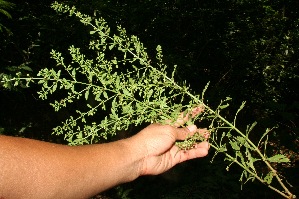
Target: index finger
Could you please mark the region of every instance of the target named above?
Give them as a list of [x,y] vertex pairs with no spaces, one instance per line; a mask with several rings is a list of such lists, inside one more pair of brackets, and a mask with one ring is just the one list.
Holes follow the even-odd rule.
[[197,131],[198,130],[196,126],[197,125],[192,125],[182,128],[176,128],[176,129],[175,133],[176,132],[175,136],[176,140],[184,140],[189,136],[190,136],[194,135]]

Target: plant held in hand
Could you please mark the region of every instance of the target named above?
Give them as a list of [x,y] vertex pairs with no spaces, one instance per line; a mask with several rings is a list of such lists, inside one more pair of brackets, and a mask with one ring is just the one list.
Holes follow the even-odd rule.
[[[113,135],[120,130],[127,130],[129,126],[152,122],[172,124],[178,117],[190,117],[189,124],[197,120],[208,122],[210,135],[209,142],[216,151],[215,155],[222,152],[226,156],[225,160],[230,162],[227,171],[232,164],[238,164],[243,170],[240,179],[242,183],[252,180],[258,180],[285,198],[296,198],[288,189],[277,170],[273,168],[272,163],[286,163],[290,160],[282,154],[277,154],[269,158],[266,152],[269,132],[272,130],[268,128],[257,143],[251,142],[250,133],[257,123],[249,124],[245,133],[237,128],[237,114],[245,107],[245,102],[241,105],[232,122],[221,116],[221,111],[229,106],[230,97],[222,100],[217,108],[213,109],[206,104],[204,99],[205,87],[201,95],[195,94],[185,84],[179,85],[175,79],[176,66],[169,72],[170,67],[164,64],[161,45],[156,47],[156,57],[154,61],[150,59],[146,49],[136,36],[128,36],[125,29],[118,25],[116,34],[112,34],[110,29],[105,20],[101,18],[97,19],[81,13],[74,8],[54,2],[51,6],[58,12],[76,16],[83,24],[91,28],[90,33],[92,37],[89,46],[91,53],[87,56],[95,59],[89,59],[74,46],[69,46],[70,58],[70,64],[66,63],[62,54],[54,50],[51,53],[51,57],[57,61],[57,68],[53,69],[44,68],[38,73],[38,77],[18,77],[11,79],[4,77],[2,81],[4,86],[17,85],[21,82],[37,82],[43,86],[38,96],[46,100],[48,95],[60,90],[65,90],[65,98],[57,100],[50,105],[57,111],[71,103],[82,98],[86,100],[86,111],[76,110],[77,115],[64,121],[61,126],[54,128],[54,134],[63,134],[70,145],[90,144],[96,142],[100,137],[105,138],[109,135]],[[177,144],[181,150],[189,150],[205,138],[196,134]],[[87,122],[100,109],[110,112],[101,122]],[[257,162],[263,162],[268,169],[268,173],[261,173],[256,167]],[[194,117],[189,115],[196,106],[202,112]],[[272,186],[274,178],[279,183],[280,188]],[[95,103],[91,105],[87,101],[92,98]],[[183,111],[183,115],[179,114]]]

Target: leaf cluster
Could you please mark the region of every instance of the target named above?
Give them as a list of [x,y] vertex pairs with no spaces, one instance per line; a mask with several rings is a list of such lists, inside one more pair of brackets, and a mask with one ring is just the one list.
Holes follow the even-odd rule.
[[[52,104],[56,111],[77,99],[84,98],[87,102],[91,97],[96,102],[93,106],[87,103],[88,111],[82,112],[77,110],[78,116],[75,118],[71,117],[60,126],[54,129],[55,134],[65,134],[65,138],[73,145],[88,143],[92,143],[95,137],[99,137],[107,138],[108,134],[113,135],[118,131],[128,129],[130,124],[138,125],[143,123],[156,122],[162,122],[168,120],[172,120],[177,117],[182,110],[190,110],[195,103],[191,100],[186,105],[187,91],[187,87],[174,84],[175,66],[169,78],[166,73],[166,66],[163,62],[163,58],[161,46],[157,46],[156,50],[157,52],[155,61],[151,61],[143,45],[136,36],[127,36],[126,31],[120,26],[117,27],[117,34],[111,34],[110,29],[105,20],[101,18],[97,19],[93,19],[89,16],[82,14],[75,9],[60,4],[54,3],[53,8],[61,12],[67,12],[71,15],[77,16],[83,24],[93,27],[89,34],[98,36],[90,41],[89,48],[94,54],[95,59],[87,59],[85,55],[81,53],[79,48],[72,46],[69,49],[71,60],[71,64],[64,63],[64,59],[60,53],[54,50],[51,53],[52,58],[56,60],[58,66],[63,67],[65,71],[63,77],[61,70],[56,71],[53,69],[50,70],[46,68],[41,70],[38,75],[42,77],[38,83],[42,85],[42,91],[39,92],[40,98],[45,99],[57,89],[63,89],[67,91],[67,97],[56,101]],[[82,128],[76,125],[78,121],[85,123],[87,118],[94,115],[100,109],[105,110],[109,108],[110,114],[103,119],[100,123],[92,122],[92,125],[87,124]],[[124,55],[118,56],[120,51]],[[155,67],[151,66],[155,63]]]

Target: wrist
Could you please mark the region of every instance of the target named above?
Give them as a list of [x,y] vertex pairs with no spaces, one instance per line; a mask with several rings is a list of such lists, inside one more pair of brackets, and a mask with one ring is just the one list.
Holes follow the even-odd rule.
[[146,152],[145,153],[144,148],[140,147],[140,144],[137,139],[136,140],[134,135],[133,137],[122,140],[121,141],[126,149],[128,156],[129,159],[131,163],[130,169],[131,167],[131,179],[128,181],[132,181],[142,175],[143,160],[144,160]]

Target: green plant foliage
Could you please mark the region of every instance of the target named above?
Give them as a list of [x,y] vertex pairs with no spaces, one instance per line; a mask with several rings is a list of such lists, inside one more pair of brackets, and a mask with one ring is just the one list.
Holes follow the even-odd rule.
[[[1,18],[2,16],[6,16],[8,18],[12,18],[11,14],[8,11],[8,10],[13,8],[15,5],[16,4],[7,1],[1,0],[0,1],[0,12],[1,16],[0,14]],[[7,29],[0,21],[0,32],[3,32],[4,30],[8,32],[10,32],[9,29]]]
[[[190,119],[189,123],[200,121],[208,125],[211,135],[209,141],[211,145],[216,151],[214,157],[219,153],[223,153],[228,164],[227,171],[233,163],[244,169],[239,180],[243,183],[252,180],[257,180],[264,184],[284,197],[288,198],[293,196],[270,163],[285,163],[289,161],[287,157],[282,154],[277,154],[271,157],[267,157],[267,145],[268,135],[271,130],[267,129],[256,145],[249,137],[257,123],[249,124],[245,132],[237,128],[238,124],[237,116],[244,107],[246,102],[241,103],[240,108],[236,111],[234,119],[231,123],[221,115],[223,110],[227,108],[232,99],[228,97],[220,102],[216,108],[211,108],[206,102],[204,95],[207,85],[203,90],[202,95],[194,94],[186,84],[178,84],[175,78],[176,66],[170,67],[163,63],[162,47],[157,45],[155,59],[149,56],[145,47],[135,35],[128,36],[125,29],[120,26],[117,27],[114,33],[103,18],[92,17],[81,13],[72,7],[55,2],[51,5],[58,13],[66,13],[77,18],[90,29],[91,39],[89,46],[89,51],[83,53],[80,48],[69,46],[69,57],[63,56],[59,51],[51,50],[51,56],[58,65],[54,68],[45,68],[39,71],[38,77],[29,77],[25,78],[18,76],[12,79],[4,75],[2,82],[7,89],[11,84],[18,85],[25,81],[26,85],[32,82],[38,82],[43,88],[38,92],[40,99],[47,99],[49,95],[61,90],[66,94],[64,98],[56,100],[51,104],[56,112],[76,101],[85,102],[87,107],[83,110],[76,110],[76,115],[70,117],[59,126],[53,129],[55,135],[64,135],[70,145],[78,145],[95,143],[101,138],[107,139],[109,135],[114,135],[121,130],[127,130],[129,126],[155,122],[164,124],[168,123],[173,124],[183,111],[185,115],[190,113],[194,107],[202,107],[204,111],[197,117]],[[180,150],[188,150],[194,147],[196,143],[204,140],[198,133],[184,141],[176,143]],[[99,122],[93,118],[99,109],[109,113]],[[263,162],[269,171],[265,175],[256,169],[257,162]],[[272,182],[275,178],[281,186],[283,191],[275,187]],[[90,98],[94,102],[89,104]]]
[[7,1],[1,0],[0,3],[0,13],[4,15],[9,18],[12,18],[10,14],[10,13],[7,12],[7,9],[10,9],[14,7],[16,5]]

